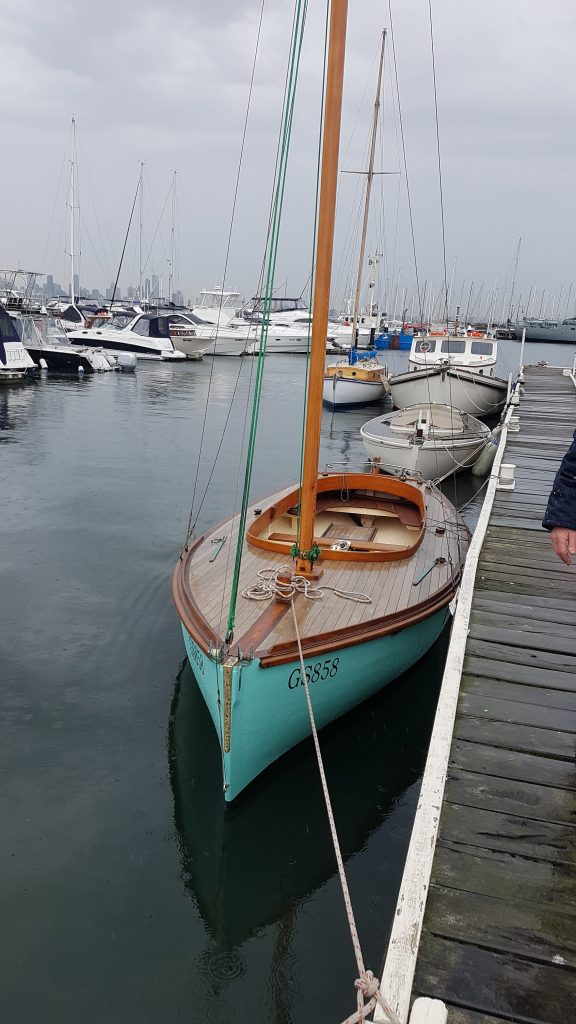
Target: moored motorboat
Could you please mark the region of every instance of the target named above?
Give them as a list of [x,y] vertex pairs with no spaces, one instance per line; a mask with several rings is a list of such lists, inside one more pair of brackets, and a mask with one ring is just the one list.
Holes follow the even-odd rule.
[[488,426],[471,415],[444,405],[431,403],[381,415],[365,423],[361,428],[362,441],[369,458],[385,472],[395,475],[417,475],[427,480],[435,479],[470,468],[477,460],[492,437],[492,432]]
[[343,408],[375,402],[383,398],[385,393],[385,367],[374,357],[355,357],[357,350],[351,350],[349,359],[326,365],[323,388],[323,403],[332,408]]
[[[131,310],[124,312],[114,312],[112,316],[97,317],[91,327],[70,332],[68,336],[72,345],[94,348],[100,348],[115,355],[121,353],[133,353],[137,359],[176,360],[186,360],[186,354],[180,349],[175,347],[171,334],[172,322],[179,323],[180,317],[171,310],[138,311]],[[181,344],[188,339],[195,352],[203,352],[206,346],[193,332],[192,327],[189,332],[189,338],[179,336],[177,341]]]
[[508,381],[494,375],[497,353],[497,341],[493,339],[462,336],[444,335],[415,337],[410,351],[408,371],[390,376],[388,382],[394,406],[400,410],[413,405],[434,403],[443,404],[480,417],[499,412],[505,404],[508,392]]
[[14,321],[1,304],[0,307],[0,383],[16,383],[25,379],[28,374],[36,369],[34,362],[24,346],[15,326]]
[[60,373],[94,373],[111,371],[118,368],[116,359],[100,348],[79,347],[71,345],[69,337],[51,317],[17,316],[15,320],[15,325],[25,347],[36,365]]
[[525,330],[525,341],[534,341],[576,344],[576,317],[560,319],[544,319],[527,317],[517,323],[513,332],[517,339],[521,339]]

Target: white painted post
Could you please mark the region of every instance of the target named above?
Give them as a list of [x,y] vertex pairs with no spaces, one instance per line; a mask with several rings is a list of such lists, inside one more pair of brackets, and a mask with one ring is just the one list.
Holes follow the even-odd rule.
[[448,1013],[447,1008],[441,1000],[432,999],[428,997],[420,997],[415,1001],[413,1005],[409,1024],[447,1024]]
[[519,367],[519,372],[518,379],[522,384],[524,381],[524,353],[526,333],[526,329],[524,326],[522,333],[521,345]]

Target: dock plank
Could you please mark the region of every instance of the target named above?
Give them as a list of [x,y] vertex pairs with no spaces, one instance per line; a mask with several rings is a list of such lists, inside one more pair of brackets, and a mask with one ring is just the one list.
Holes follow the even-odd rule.
[[496,492],[477,568],[459,694],[436,845],[412,993],[444,1000],[450,1024],[566,1024],[576,1019],[576,565],[565,567],[554,555],[541,521],[556,470],[571,440],[576,422],[576,390],[570,378],[553,367],[528,367],[519,409],[520,433],[508,433],[504,460],[516,465],[516,489]]

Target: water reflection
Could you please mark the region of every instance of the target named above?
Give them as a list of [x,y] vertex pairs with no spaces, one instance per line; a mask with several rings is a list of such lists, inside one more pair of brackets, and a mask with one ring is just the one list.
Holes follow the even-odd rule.
[[[233,950],[264,927],[309,910],[308,901],[335,872],[335,861],[312,742],[301,744],[255,781],[235,806],[224,808],[219,743],[190,667],[184,662],[176,682],[169,726],[169,765],[184,884],[201,914],[212,940],[214,954]],[[421,778],[443,669],[447,640],[446,632],[425,658],[392,686],[322,731],[321,744],[344,859],[350,858],[365,848],[370,837],[402,803],[406,790]]]
[[15,433],[22,427],[28,416],[34,398],[35,382],[32,377],[30,380],[4,385],[0,383],[0,443],[12,443],[18,439]]

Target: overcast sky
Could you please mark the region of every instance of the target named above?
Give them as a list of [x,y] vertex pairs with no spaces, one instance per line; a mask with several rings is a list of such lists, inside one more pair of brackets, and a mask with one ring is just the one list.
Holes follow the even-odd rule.
[[[176,264],[174,278],[187,299],[223,280],[227,239],[261,5],[254,0],[99,0],[0,0],[0,90],[2,146],[2,221],[0,267],[30,267],[67,282],[66,198],[71,117],[77,119],[82,283],[103,288],[115,277],[142,161],[145,165],[143,248],[147,274],[167,277],[171,226],[169,196],[172,170],[177,170]],[[468,298],[471,283],[487,300],[497,280],[500,295],[510,291],[518,242],[521,238],[515,294],[542,296],[565,304],[574,273],[575,192],[576,6],[572,0],[432,0],[445,218],[447,272],[456,297]],[[289,0],[266,0],[226,284],[248,296],[256,290],[264,243],[293,7]],[[437,289],[444,275],[435,128],[428,0],[392,0],[394,39],[420,282]],[[325,3],[311,0],[301,68],[276,281],[281,290],[299,295],[309,278]],[[381,251],[380,286],[413,288],[414,273],[391,50],[388,44],[384,88],[384,130],[378,146],[378,169],[401,173],[377,179],[368,249]],[[350,0],[341,167],[365,168],[380,32],[391,27],[387,1]],[[342,301],[350,289],[362,178],[341,174],[332,302]],[[138,209],[120,279],[121,288],[138,281]]]

